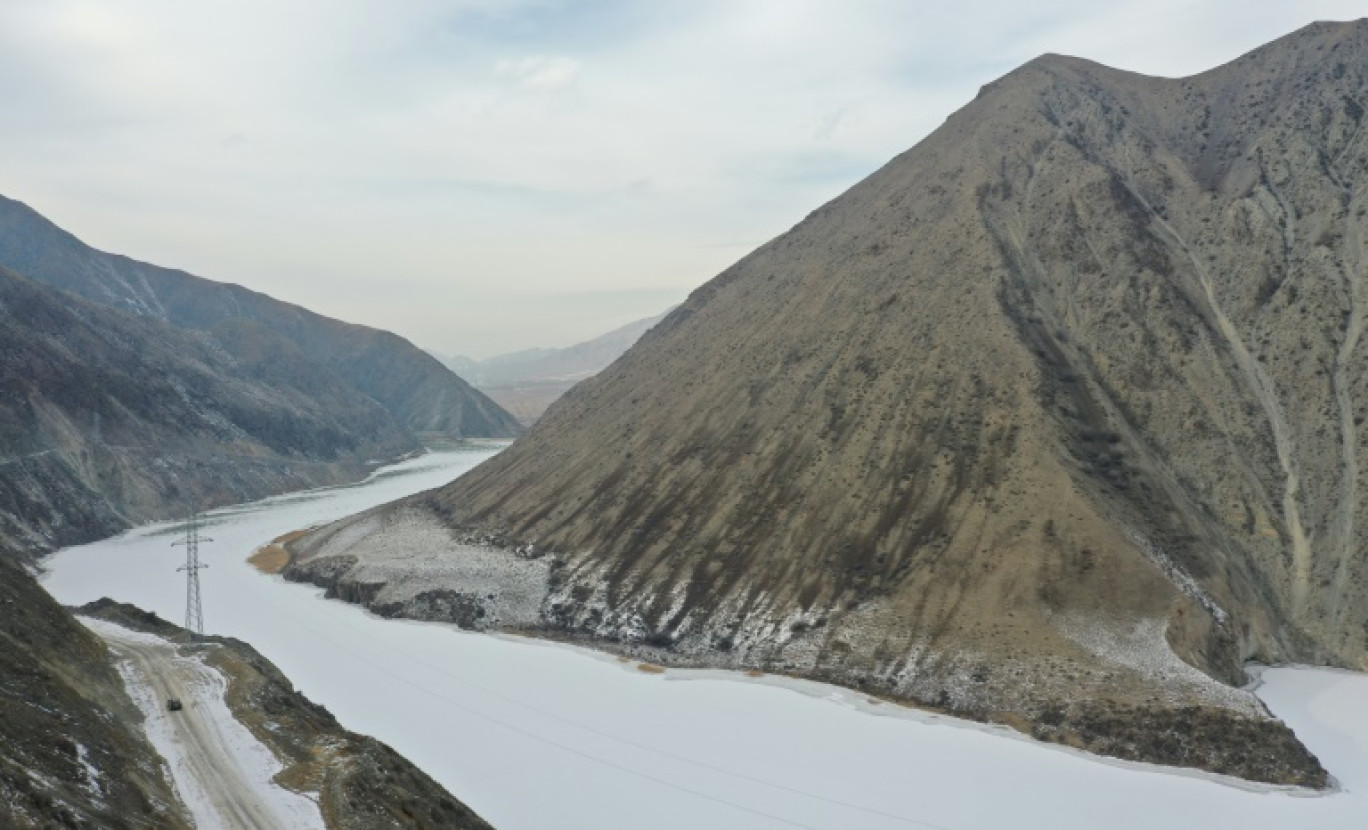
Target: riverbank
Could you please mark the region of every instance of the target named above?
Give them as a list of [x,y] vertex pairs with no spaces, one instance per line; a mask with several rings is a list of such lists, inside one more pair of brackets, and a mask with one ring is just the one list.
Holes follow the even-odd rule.
[[[880,628],[831,630],[822,621],[779,624],[741,608],[733,609],[725,642],[700,633],[682,611],[674,635],[651,630],[638,613],[614,609],[633,607],[580,572],[581,559],[450,529],[422,496],[363,512],[299,535],[283,546],[290,558],[281,575],[325,589],[325,597],[356,603],[381,616],[453,623],[466,630],[509,632],[566,641],[620,655],[649,666],[770,672],[831,684],[917,708],[1015,729],[1037,740],[1088,751],[1100,757],[1193,769],[1269,785],[1323,789],[1331,779],[1316,757],[1248,691],[1227,686],[1184,662],[1170,648],[1164,619],[1114,621],[1100,631],[1081,620],[1054,623],[1090,645],[1106,672],[1089,671],[1082,664],[1024,650],[1003,663],[984,655],[945,655],[928,646],[890,670],[842,660],[852,639],[879,637]],[[944,658],[976,665],[970,674],[938,669]],[[686,604],[683,594],[668,599],[675,609]]]
[[[861,702],[858,693],[773,678],[670,669],[655,674],[603,654],[525,638],[467,632],[447,624],[382,619],[354,605],[325,600],[320,589],[262,574],[244,561],[250,553],[285,533],[351,515],[449,480],[488,456],[455,454],[379,471],[368,484],[279,498],[207,515],[202,558],[213,566],[202,575],[206,629],[250,641],[307,695],[349,726],[387,742],[500,830],[655,828],[665,830],[859,827],[868,830],[929,826],[960,830],[1045,827],[1076,830],[1203,826],[1204,830],[1279,830],[1288,826],[1356,830],[1368,812],[1368,721],[1360,702],[1368,697],[1368,677],[1299,669],[1270,669],[1258,693],[1322,759],[1344,790],[1316,797],[1247,789],[1169,770],[1112,763],[961,721]],[[107,594],[177,620],[185,611],[177,526],[164,524],[52,556],[44,585],[63,602],[78,605]]]

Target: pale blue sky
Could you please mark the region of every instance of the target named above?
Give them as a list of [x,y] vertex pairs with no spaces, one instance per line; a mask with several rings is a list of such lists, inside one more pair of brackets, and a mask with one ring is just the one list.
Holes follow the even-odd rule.
[[924,3],[901,0],[703,0],[668,2],[509,0],[349,2],[338,0],[0,0],[0,193],[20,199],[100,248],[252,287],[337,317],[395,330],[427,348],[481,357],[528,347],[570,344],[663,309],[923,137],[987,82],[1042,52],[1073,54],[1148,74],[1183,75],[1209,68],[1314,20],[1354,18],[1362,4],[1337,0],[1184,2],[1159,0]]

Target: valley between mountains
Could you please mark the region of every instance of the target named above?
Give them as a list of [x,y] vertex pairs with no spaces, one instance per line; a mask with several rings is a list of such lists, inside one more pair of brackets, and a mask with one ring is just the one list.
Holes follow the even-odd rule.
[[359,480],[378,465],[420,451],[425,443],[514,436],[522,430],[514,417],[411,343],[391,333],[334,320],[260,293],[93,249],[23,204],[0,196],[0,441],[0,543],[24,555],[91,541],[146,521],[184,515],[189,504],[201,509],[311,487]]
[[[167,776],[171,763],[147,738],[148,714],[133,706],[115,654],[45,593],[28,570],[53,550],[109,537],[138,524],[271,495],[363,480],[377,467],[422,453],[426,444],[456,443],[478,437],[510,437],[522,430],[512,415],[398,335],[327,318],[253,291],[93,250],[20,203],[0,197],[0,599],[0,747],[0,827],[87,827],[292,826],[300,808],[318,815],[322,803],[328,828],[488,825],[384,744],[346,732],[328,713],[305,700],[273,666],[239,643],[238,679],[224,686],[241,697],[238,718],[269,727],[262,752],[294,759],[293,809],[274,819],[246,791],[252,775],[226,766],[235,756],[209,751],[184,763],[207,772],[218,810],[186,809],[195,799],[186,782]],[[213,751],[216,731],[200,728],[196,747]],[[142,698],[156,713],[166,702],[145,689]],[[176,645],[166,642],[157,653],[173,663]],[[303,714],[281,721],[282,706]],[[218,678],[217,669],[199,668],[202,677]],[[279,786],[262,803],[279,802]]]
[[[0,196],[0,826],[128,828],[302,823],[350,829],[522,826],[848,826],[852,815],[899,826],[1002,826],[1004,804],[973,804],[1042,787],[1049,803],[1020,806],[1039,825],[1062,803],[1084,805],[1058,824],[1090,828],[1122,802],[1134,827],[1152,814],[1179,823],[1206,809],[1257,827],[1356,821],[1368,738],[1354,712],[1368,648],[1368,19],[1313,24],[1196,76],[1157,78],[1047,54],[990,83],[926,138],[695,290],[681,306],[563,350],[531,350],[491,360],[439,359],[396,334],[334,319],[246,288],[96,250],[22,203]],[[199,601],[198,564],[172,558],[169,519],[205,509],[225,635],[202,638],[164,620]],[[265,545],[291,583],[258,573],[243,561]],[[167,697],[193,686],[195,714],[176,724]],[[378,735],[351,733],[321,700]],[[980,768],[1032,783],[982,782]]]

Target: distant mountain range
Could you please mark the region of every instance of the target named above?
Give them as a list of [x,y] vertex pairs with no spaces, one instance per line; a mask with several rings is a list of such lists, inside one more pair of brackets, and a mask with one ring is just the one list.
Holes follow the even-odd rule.
[[438,356],[446,366],[515,415],[524,426],[531,426],[551,404],[577,383],[603,370],[624,353],[647,331],[665,317],[664,313],[633,322],[595,338],[564,348],[536,348],[479,360],[462,356],[450,357]]
[[0,542],[14,550],[38,552],[107,535],[140,521],[182,514],[188,505],[213,506],[311,486],[354,480],[379,463],[418,450],[424,440],[515,436],[521,429],[515,418],[422,351],[394,334],[336,321],[252,291],[94,250],[18,202],[0,198]]

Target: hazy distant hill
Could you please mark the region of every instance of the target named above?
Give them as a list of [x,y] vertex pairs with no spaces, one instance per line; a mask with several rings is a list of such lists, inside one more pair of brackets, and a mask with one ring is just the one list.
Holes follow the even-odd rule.
[[514,418],[425,353],[395,334],[332,319],[239,286],[217,282],[92,249],[21,203],[0,197],[0,264],[34,279],[115,308],[163,320],[186,329],[205,330],[224,325],[254,325],[290,342],[298,353],[381,404],[407,430],[450,438],[477,437],[511,437],[521,430]]
[[440,359],[453,371],[515,415],[524,426],[531,426],[551,404],[577,383],[603,370],[630,348],[641,336],[666,315],[662,314],[628,324],[598,337],[566,348],[536,348],[480,360],[460,356]]
[[[1368,314],[1368,99],[1368,22],[1314,25],[1190,79],[1155,79],[1068,57],[1042,56],[990,85],[927,139],[704,286],[610,368],[575,388],[518,443],[437,493],[410,503],[473,538],[553,560],[543,622],[564,632],[677,663],[752,667],[821,678],[1020,728],[1107,754],[1215,769],[1262,780],[1324,784],[1325,772],[1239,685],[1244,661],[1316,663],[1368,670],[1368,350],[1361,341]],[[324,558],[296,565],[296,576],[346,582],[346,571],[323,575]],[[337,554],[369,549],[360,531]]]
[[214,505],[250,500],[289,490],[353,480],[364,474],[374,459],[392,458],[419,449],[417,441],[383,407],[303,356],[293,344],[260,325],[237,318],[200,333],[175,328],[157,319],[107,308],[0,268],[0,546],[17,551],[39,551],[107,536],[137,522],[183,514],[187,504]]

